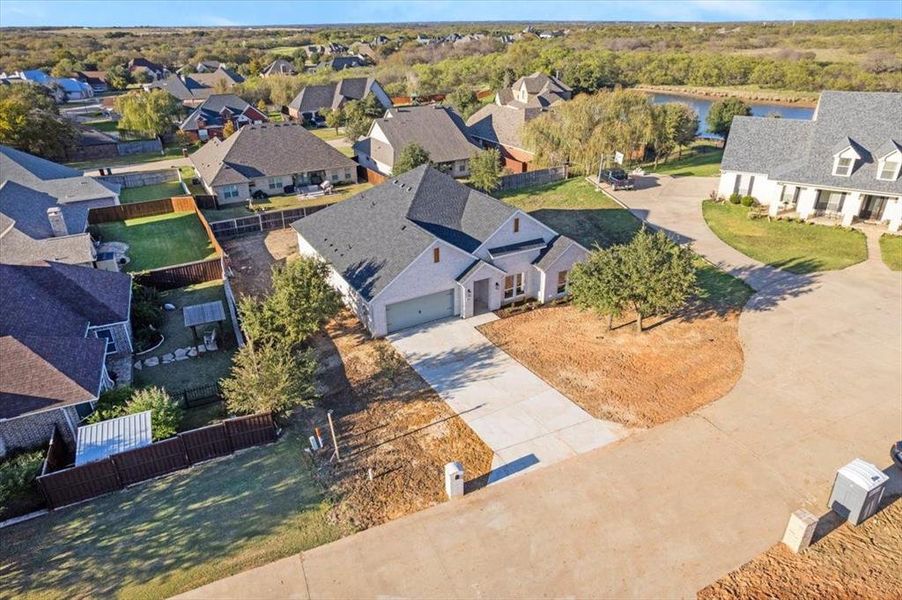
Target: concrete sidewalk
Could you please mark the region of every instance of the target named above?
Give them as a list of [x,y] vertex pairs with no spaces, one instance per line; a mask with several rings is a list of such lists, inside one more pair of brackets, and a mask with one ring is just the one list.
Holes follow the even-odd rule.
[[498,318],[489,313],[465,320],[454,318],[397,333],[388,338],[413,367],[494,452],[493,469],[488,481],[492,483],[540,466],[545,466],[610,443],[625,436],[628,430],[618,424],[597,420],[492,343],[475,328],[479,325]]

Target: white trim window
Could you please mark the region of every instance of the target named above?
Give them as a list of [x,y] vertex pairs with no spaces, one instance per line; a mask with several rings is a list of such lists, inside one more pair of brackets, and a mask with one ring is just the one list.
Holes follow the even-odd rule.
[[237,198],[239,194],[238,187],[237,185],[226,185],[228,186],[223,186],[222,190],[223,198],[227,200],[233,198]]
[[506,276],[504,282],[504,294],[503,296],[505,300],[510,300],[518,297],[524,295],[525,291],[525,273],[517,273],[515,274]]
[[282,190],[283,188],[282,181],[282,177],[272,177],[267,180],[268,190]]
[[569,272],[568,270],[563,270],[558,272],[556,293],[559,295],[565,294],[567,291],[568,276]]
[[891,159],[885,159],[880,162],[877,179],[887,181],[895,181],[898,177],[901,166],[902,168],[902,160],[898,156]]
[[855,160],[853,157],[840,157],[835,160],[833,175],[837,176],[846,177],[850,176]]

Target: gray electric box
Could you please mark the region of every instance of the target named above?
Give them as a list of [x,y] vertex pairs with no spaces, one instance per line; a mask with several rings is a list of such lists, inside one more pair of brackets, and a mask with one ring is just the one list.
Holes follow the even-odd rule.
[[855,460],[838,470],[829,502],[828,507],[853,525],[858,525],[876,513],[883,495],[888,476],[873,465],[860,459]]

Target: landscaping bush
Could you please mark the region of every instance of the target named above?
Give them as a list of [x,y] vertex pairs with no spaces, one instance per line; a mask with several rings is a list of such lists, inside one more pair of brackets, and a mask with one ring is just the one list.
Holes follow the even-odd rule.
[[36,450],[7,457],[0,462],[0,520],[26,513],[39,507],[41,503],[40,495],[36,487],[35,480],[40,473],[44,456],[44,450]]
[[183,416],[183,410],[169,395],[162,387],[150,387],[137,390],[127,403],[122,414],[134,414],[150,410],[152,431],[154,441],[165,439],[173,436],[178,432],[178,428]]
[[134,283],[132,297],[131,318],[135,351],[139,352],[151,348],[161,340],[160,328],[163,322],[164,314],[162,307],[162,302],[159,292],[154,288]]
[[738,193],[734,192],[728,198],[730,203],[736,205],[740,204],[742,197],[742,195]]
[[740,202],[742,206],[747,207],[751,207],[757,204],[756,200],[753,196],[749,195],[741,196]]
[[93,412],[87,417],[86,422],[91,424],[117,417],[122,415],[126,405],[134,392],[133,388],[126,386],[122,386],[103,392],[100,396]]

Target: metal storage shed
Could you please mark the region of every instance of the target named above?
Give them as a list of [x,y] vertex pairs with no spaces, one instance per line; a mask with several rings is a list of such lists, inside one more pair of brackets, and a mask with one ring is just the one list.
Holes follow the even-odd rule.
[[127,415],[93,424],[79,427],[77,433],[77,438],[75,464],[79,466],[87,463],[104,459],[113,454],[147,446],[152,443],[151,410],[139,413]]

